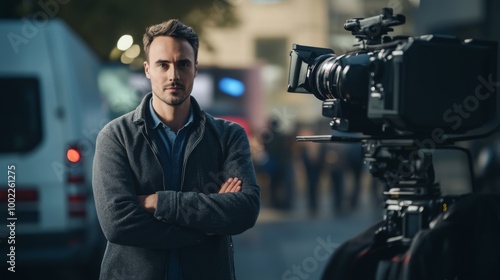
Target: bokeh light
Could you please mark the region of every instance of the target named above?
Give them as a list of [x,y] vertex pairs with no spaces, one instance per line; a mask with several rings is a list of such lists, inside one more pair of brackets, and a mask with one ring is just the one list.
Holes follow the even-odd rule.
[[135,44],[134,44],[124,52],[124,55],[132,59],[137,58],[140,54],[141,50],[139,45]]
[[130,35],[126,34],[122,36],[121,36],[118,41],[117,44],[117,48],[122,51],[124,51],[131,47],[133,43],[133,37]]

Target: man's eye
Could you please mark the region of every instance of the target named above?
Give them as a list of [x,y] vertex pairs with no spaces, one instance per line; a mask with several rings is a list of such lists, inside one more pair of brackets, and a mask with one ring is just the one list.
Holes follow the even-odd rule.
[[186,68],[190,66],[189,62],[182,62],[178,65],[181,67]]

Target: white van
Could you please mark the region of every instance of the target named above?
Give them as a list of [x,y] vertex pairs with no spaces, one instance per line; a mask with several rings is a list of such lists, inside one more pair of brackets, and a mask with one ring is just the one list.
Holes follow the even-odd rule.
[[98,89],[97,76],[101,63],[96,56],[72,30],[61,20],[34,22],[25,18],[20,20],[0,20],[0,126],[0,234],[2,238],[0,261],[3,269],[6,262],[8,266],[49,263],[54,264],[87,264],[101,257],[104,240],[96,216],[91,189],[91,170],[97,133],[107,121],[107,111]]

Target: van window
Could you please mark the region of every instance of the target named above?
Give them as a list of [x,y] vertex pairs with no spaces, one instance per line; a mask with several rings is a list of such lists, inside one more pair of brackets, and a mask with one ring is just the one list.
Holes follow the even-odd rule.
[[40,92],[38,79],[31,77],[0,77],[0,129],[1,133],[0,142],[0,153],[27,152],[35,148],[42,141],[41,113]]

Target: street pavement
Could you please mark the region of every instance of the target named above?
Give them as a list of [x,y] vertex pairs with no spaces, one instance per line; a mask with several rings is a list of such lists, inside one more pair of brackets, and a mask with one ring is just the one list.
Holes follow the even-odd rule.
[[311,280],[320,279],[328,260],[338,246],[358,233],[382,219],[382,209],[377,209],[364,203],[361,208],[354,212],[340,216],[333,213],[321,215],[317,217],[298,216],[290,213],[278,213],[269,209],[263,209],[258,223],[251,229],[240,235],[233,237],[235,252],[235,267],[238,280],[301,280],[306,279]]

